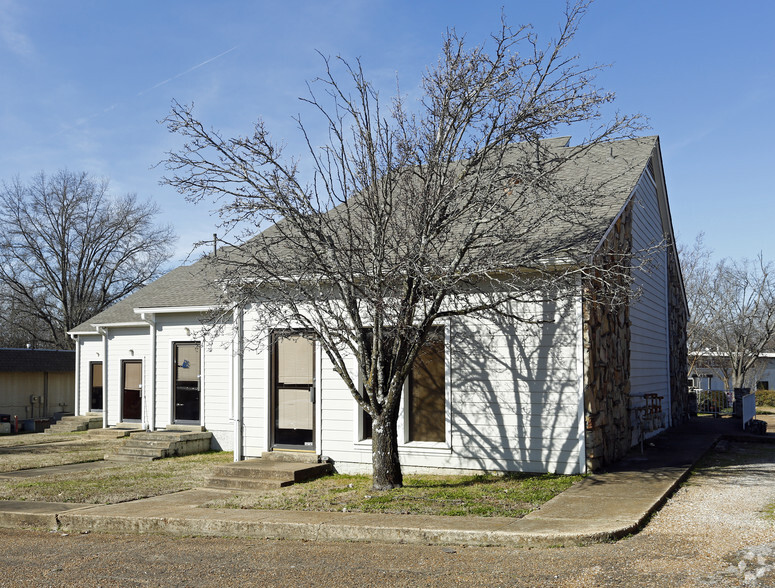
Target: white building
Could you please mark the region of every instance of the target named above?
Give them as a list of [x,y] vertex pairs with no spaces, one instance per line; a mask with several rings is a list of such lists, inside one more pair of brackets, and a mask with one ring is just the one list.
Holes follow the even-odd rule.
[[[457,318],[438,325],[439,339],[429,365],[430,381],[406,383],[399,422],[400,457],[404,469],[583,472],[617,458],[643,436],[653,435],[685,416],[685,300],[675,248],[669,245],[656,251],[649,272],[635,272],[641,294],[630,303],[623,320],[605,319],[607,334],[603,337],[588,316],[581,292],[558,303],[546,303],[534,311],[554,322],[536,325]],[[256,336],[254,327],[260,308],[251,306],[235,313],[217,336],[202,341],[199,320],[218,300],[199,263],[178,268],[72,330],[77,352],[76,414],[102,411],[105,427],[131,421],[156,430],[173,423],[200,424],[213,433],[213,448],[235,451],[235,460],[260,456],[263,451],[300,450],[331,458],[339,471],[371,471],[371,444],[362,412],[316,343],[287,332],[257,335],[267,343],[256,348],[244,343]],[[658,137],[601,145],[606,157],[589,158],[589,172],[616,177],[620,189],[612,199],[595,204],[597,252],[615,237],[624,239],[635,251],[661,242],[674,243]],[[600,363],[611,336],[621,341],[618,355]]]

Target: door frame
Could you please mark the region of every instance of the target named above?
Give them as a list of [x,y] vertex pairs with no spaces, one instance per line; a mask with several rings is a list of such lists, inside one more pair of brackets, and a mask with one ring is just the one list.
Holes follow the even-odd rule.
[[[143,385],[144,379],[144,370],[143,361],[140,359],[130,359],[128,360],[121,360],[120,409],[120,418],[121,422],[143,422],[143,411],[145,402]],[[126,382],[126,364],[140,364],[140,388],[139,392],[140,396],[140,414],[138,418],[126,419],[124,412],[124,395],[126,390],[125,386]]]
[[[170,420],[170,424],[195,425],[201,425],[203,408],[202,408],[204,360],[203,345],[202,341],[190,340],[172,340],[171,343],[170,364],[171,371],[170,375],[171,387]],[[177,356],[176,351],[178,345],[194,345],[199,346],[200,361],[199,366],[199,373],[197,379],[199,398],[197,404],[198,420],[176,419],[177,387]]]
[[[103,412],[105,399],[104,380],[104,362],[100,360],[101,361],[89,361],[88,382],[89,380],[88,391],[88,412]],[[100,408],[94,408],[93,405],[94,374],[93,369],[98,363],[101,367],[101,372],[99,380],[99,387],[101,390],[101,404]]]
[[[268,447],[270,451],[278,450],[316,453],[318,445],[318,410],[319,400],[318,395],[319,385],[317,340],[312,335],[311,331],[304,329],[278,329],[270,331],[269,351],[268,390],[269,394]],[[312,426],[309,430],[311,441],[302,443],[283,443],[277,441],[278,397],[279,388],[277,384],[278,362],[277,342],[280,337],[290,336],[307,335],[311,342],[313,374],[310,393],[312,416]]]

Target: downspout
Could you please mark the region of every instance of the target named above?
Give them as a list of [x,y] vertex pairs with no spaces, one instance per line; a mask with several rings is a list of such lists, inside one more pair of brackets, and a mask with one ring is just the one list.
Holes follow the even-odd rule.
[[41,418],[48,418],[48,406],[49,384],[49,372],[44,372],[43,400],[41,404]]
[[671,363],[671,336],[670,313],[670,271],[668,255],[668,251],[666,247],[664,250],[665,255],[664,262],[665,289],[664,287],[665,299],[666,360],[667,389],[666,393],[667,401],[667,428],[672,427],[672,386]]
[[206,414],[205,410],[206,402],[205,393],[206,395],[206,367],[205,363],[206,341],[204,334],[201,339],[200,354],[200,377],[199,381],[200,385],[200,407],[199,411],[200,417],[199,423],[203,430],[206,430]]
[[232,373],[232,409],[234,424],[234,462],[242,461],[243,457],[243,438],[242,434],[243,408],[243,312],[241,306],[233,310],[233,330],[231,371]]
[[75,342],[75,382],[74,391],[75,395],[74,400],[74,415],[79,416],[80,414],[80,393],[81,389],[80,376],[80,342],[77,335],[71,335],[71,337]]
[[156,388],[156,345],[157,341],[155,315],[152,313],[141,313],[141,319],[150,325],[150,355],[148,364],[149,380],[149,385],[147,401],[150,407],[148,414],[148,431],[155,431]]
[[107,327],[97,327],[97,332],[103,337],[103,355],[102,364],[103,362],[102,377],[103,403],[103,428],[109,428],[108,421],[109,392],[107,384],[108,382],[108,332]]
[[586,437],[586,418],[585,387],[584,337],[585,333],[583,292],[581,278],[577,278],[576,317],[577,332],[576,343],[576,363],[578,392],[579,396],[578,403],[578,439],[579,447],[578,468],[579,474],[587,474]]

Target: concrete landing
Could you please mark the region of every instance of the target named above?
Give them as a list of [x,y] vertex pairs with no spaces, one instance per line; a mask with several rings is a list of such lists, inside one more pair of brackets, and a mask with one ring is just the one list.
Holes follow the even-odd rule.
[[130,436],[132,433],[145,431],[140,423],[120,423],[114,426],[106,428],[99,428],[89,429],[88,434],[90,437],[111,438],[122,438]]
[[262,459],[253,459],[217,467],[207,484],[207,488],[215,488],[239,490],[263,490],[280,488],[334,472],[332,466],[327,463],[307,463],[295,461],[287,461]]

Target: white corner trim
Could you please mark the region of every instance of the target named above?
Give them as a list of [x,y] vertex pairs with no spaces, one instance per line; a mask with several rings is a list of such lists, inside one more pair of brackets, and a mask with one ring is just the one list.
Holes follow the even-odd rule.
[[578,434],[579,456],[578,461],[579,473],[583,474],[587,473],[586,468],[586,439],[585,430],[586,416],[585,412],[584,367],[584,336],[583,303],[581,285],[581,281],[578,277],[578,295],[576,298],[576,321],[578,332],[576,339],[576,362],[578,394],[579,394],[578,407]]

